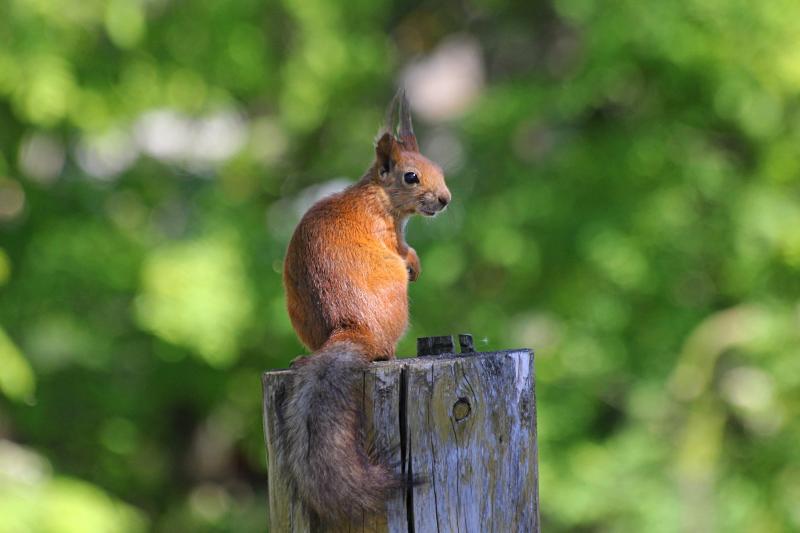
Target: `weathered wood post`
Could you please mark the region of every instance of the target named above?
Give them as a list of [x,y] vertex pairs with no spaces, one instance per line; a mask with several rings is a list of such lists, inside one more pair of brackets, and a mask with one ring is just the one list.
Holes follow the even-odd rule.
[[362,397],[369,437],[382,449],[396,450],[396,461],[406,476],[422,475],[428,482],[398,495],[388,502],[386,516],[364,517],[355,523],[336,528],[318,522],[290,492],[274,453],[277,409],[282,405],[290,371],[274,371],[263,374],[264,398],[264,429],[267,448],[269,483],[269,532],[311,533],[339,531],[358,532],[426,533],[431,532],[534,532],[539,533],[538,479],[534,363],[532,350],[525,349],[481,353],[473,351],[471,335],[460,335],[461,353],[456,354],[451,336],[418,339],[418,358],[375,363],[364,373]]

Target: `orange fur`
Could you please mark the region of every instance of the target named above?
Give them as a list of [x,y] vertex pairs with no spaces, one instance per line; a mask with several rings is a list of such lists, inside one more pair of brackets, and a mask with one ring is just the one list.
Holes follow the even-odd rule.
[[391,122],[376,142],[374,162],[358,183],[313,205],[299,223],[288,246],[283,276],[290,319],[301,341],[314,353],[294,362],[295,372],[284,414],[280,417],[283,437],[278,448],[297,492],[314,512],[328,520],[378,511],[392,492],[406,484],[380,457],[366,454],[358,406],[354,396],[360,373],[370,361],[394,358],[397,340],[404,334],[408,321],[408,283],[420,275],[419,257],[405,240],[406,219],[414,213],[432,216],[444,209],[451,199],[440,167],[419,153],[404,94],[399,92],[390,109],[390,116],[399,109],[400,121],[399,135],[393,134]]
[[[434,214],[443,208],[440,199],[449,204],[450,197],[441,168],[415,150],[407,150],[402,142],[388,131],[382,135],[376,147],[376,161],[357,184],[314,205],[301,220],[288,247],[284,268],[284,282],[290,319],[301,341],[312,351],[318,350],[331,338],[351,340],[365,346],[371,360],[393,358],[396,344],[406,329],[408,318],[408,280],[416,280],[421,270],[418,255],[406,242],[404,232],[407,218],[414,213]],[[402,180],[406,172],[416,172],[420,184],[410,186]]]

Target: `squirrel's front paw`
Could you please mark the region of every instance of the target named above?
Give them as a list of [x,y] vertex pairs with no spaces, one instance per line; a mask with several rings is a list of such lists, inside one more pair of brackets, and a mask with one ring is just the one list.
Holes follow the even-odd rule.
[[418,256],[416,252],[413,248],[409,248],[409,250],[406,259],[407,268],[409,276],[409,281],[413,282],[418,279],[421,272],[421,267],[420,262]]

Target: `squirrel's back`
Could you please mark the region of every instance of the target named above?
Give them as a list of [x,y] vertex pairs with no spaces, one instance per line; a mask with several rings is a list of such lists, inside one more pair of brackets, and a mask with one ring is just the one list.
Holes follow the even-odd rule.
[[406,327],[408,303],[407,298],[408,275],[405,263],[392,249],[396,244],[396,230],[393,220],[385,215],[380,191],[367,184],[359,184],[318,202],[302,218],[289,244],[284,267],[284,279],[290,318],[302,341],[312,350],[318,350],[334,331],[355,326],[362,330],[377,354],[388,356]]

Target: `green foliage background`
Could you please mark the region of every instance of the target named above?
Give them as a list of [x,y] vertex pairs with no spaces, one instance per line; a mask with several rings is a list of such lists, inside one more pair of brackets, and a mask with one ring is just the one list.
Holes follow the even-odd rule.
[[[442,218],[411,222],[408,239],[419,250],[424,274],[412,288],[412,326],[399,351],[411,355],[415,336],[472,331],[485,349],[531,346],[537,353],[542,518],[546,531],[786,531],[800,529],[800,191],[800,4],[794,0],[618,0],[388,2],[323,0],[0,0],[0,532],[263,532],[266,478],[259,408],[261,370],[283,366],[301,351],[285,314],[279,271],[288,235],[315,186],[343,177],[357,178],[370,161],[372,140],[403,69],[457,35],[478,45],[486,81],[463,112],[446,120],[416,120],[423,151],[443,146],[454,203]],[[166,135],[154,147],[147,124]],[[182,135],[193,141],[177,150],[169,142]]]

